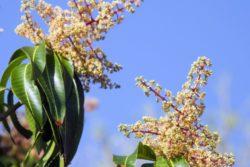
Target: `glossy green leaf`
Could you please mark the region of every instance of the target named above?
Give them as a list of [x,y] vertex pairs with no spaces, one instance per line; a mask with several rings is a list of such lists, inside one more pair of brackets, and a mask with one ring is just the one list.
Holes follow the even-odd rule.
[[32,68],[30,64],[21,64],[15,68],[11,74],[11,83],[13,92],[27,108],[28,108],[39,127],[39,130],[43,125],[43,112],[42,103],[39,91],[33,79],[33,73]]
[[30,60],[30,61],[32,65],[34,77],[36,78],[44,71],[46,64],[46,47],[45,42],[42,42],[42,43],[34,47],[23,47],[17,50],[12,56],[10,60],[10,62],[11,62],[17,58],[21,56],[23,56]]
[[84,96],[81,83],[77,77],[76,76],[72,83],[73,87],[73,88],[69,97],[67,101],[67,110],[64,123],[63,125],[62,132],[63,139],[64,151],[66,165],[68,165],[73,158],[77,150],[80,140],[82,134],[84,118],[84,107],[83,109],[84,103]]
[[[1,79],[0,83],[0,87],[6,87],[7,83],[10,78],[10,76],[13,70],[27,58],[26,54],[20,49],[19,49],[15,52],[14,53],[11,58],[8,66],[4,72]],[[2,111],[3,110],[3,106],[5,94],[5,90],[1,90],[3,91],[0,91],[0,111]]]
[[16,112],[18,108],[14,108],[14,99],[12,91],[9,91],[8,96],[8,104],[9,108],[13,110],[10,115],[10,118],[16,130],[23,136],[28,139],[32,136],[32,132],[21,125],[21,123],[20,123],[16,114]]
[[136,160],[139,159],[154,161],[156,160],[156,157],[152,149],[148,146],[144,145],[140,142],[137,147],[133,154],[132,154],[128,156],[113,156],[113,160],[115,164],[119,165],[123,165],[127,167],[134,167],[135,165]]
[[61,66],[60,62],[56,54],[47,54],[47,61],[45,69],[42,75],[38,79],[41,86],[46,96],[47,100],[49,104],[50,111],[55,121],[58,126],[61,126],[64,120],[65,115],[66,111],[66,105],[65,100],[66,102],[65,95],[65,90],[63,76],[63,70]]
[[[7,86],[7,83],[10,78],[10,76],[13,70],[27,58],[27,57],[20,49],[18,50],[13,54],[10,62],[8,66],[4,72],[1,79],[0,83],[0,87],[2,87],[2,88]],[[3,106],[5,94],[5,90],[2,90],[0,93],[0,111],[3,110]]]
[[[38,78],[43,72],[45,68],[46,64],[46,47],[44,42],[41,43],[41,44],[35,47],[32,54],[30,58],[30,60],[32,63],[35,78]],[[26,52],[26,49],[25,48],[21,49],[25,52]]]
[[[53,166],[67,166],[73,158],[77,150],[83,130],[84,116],[84,96],[81,83],[78,78],[74,73],[74,69],[72,61],[59,56],[47,49],[44,42],[39,45],[34,47],[24,47],[16,51],[10,59],[10,63],[3,76],[0,82],[0,109],[7,105],[5,101],[5,88],[9,80],[11,81],[11,89],[16,97],[25,105],[27,114],[26,115],[32,135],[36,143],[32,146],[37,148],[41,146],[39,143],[46,144],[41,147],[46,147],[47,152],[42,159],[42,166],[52,165]],[[20,133],[26,135],[28,131],[20,123],[15,112],[11,116],[11,118],[15,127]],[[13,94],[8,102],[8,106],[13,106]],[[45,140],[43,135],[47,135],[51,133],[54,134]],[[26,58],[29,64],[21,64]],[[28,162],[29,156],[26,156],[26,162]],[[46,146],[47,140],[51,144]],[[47,121],[48,127],[44,126]],[[37,136],[39,133],[39,140]],[[47,130],[51,128],[51,131]]]
[[[58,151],[62,151],[61,136],[59,129],[61,129],[57,127],[53,117],[50,111],[50,108],[49,103],[45,97],[43,100],[43,106],[44,110],[47,120],[44,126],[43,133],[42,137],[45,142],[52,139],[53,136],[53,139],[56,144],[56,145],[60,146],[60,150],[58,148]],[[43,94],[42,94],[42,96],[47,96]],[[43,93],[45,92],[40,92]]]
[[42,165],[45,167],[59,167],[60,163],[60,157],[61,153],[57,151],[56,150],[55,154],[53,154],[47,162],[48,163]]
[[[29,59],[33,61],[32,66],[33,64],[36,68],[34,69],[38,69],[41,71],[44,69],[45,65],[45,56],[42,56],[42,54],[45,54],[45,45],[43,42],[42,44],[36,47],[36,52],[34,52],[34,48],[32,47],[24,47],[15,51],[11,58],[9,62],[9,65],[5,71],[1,79],[0,86],[4,87],[6,86],[11,74],[14,69],[26,59]],[[2,103],[3,105],[5,95],[5,91],[1,91],[0,94],[0,109],[2,112],[3,107]],[[18,128],[24,132],[24,129],[21,128],[21,126],[18,126],[17,121],[17,117],[14,115],[12,115],[12,122],[13,120],[16,124],[16,128]],[[10,130],[9,126],[6,121],[3,121],[3,123],[7,131],[11,131]],[[28,136],[29,135],[25,136],[28,137]]]
[[[8,81],[10,77],[11,73],[16,67],[17,66],[25,59],[25,56],[16,56],[16,58],[13,62],[12,61],[4,72],[0,81],[0,87],[6,87]],[[5,93],[5,89],[0,92],[0,112],[3,112],[4,108],[4,101]],[[2,122],[4,126],[4,127],[9,134],[10,134],[10,130],[11,131],[9,126],[6,120],[2,121]]]
[[[64,153],[65,161],[65,165],[69,164],[73,158],[77,150],[81,137],[83,129],[84,123],[84,92],[80,81],[77,75],[74,75],[74,70],[72,62],[65,59],[61,59],[62,64],[64,71],[65,88],[66,87],[67,87],[66,94],[67,100],[66,105],[67,103],[67,109],[65,119],[62,130],[61,130],[63,138]],[[72,86],[72,88],[69,87]]]
[[64,84],[66,89],[65,90],[66,97],[66,101],[68,100],[70,96],[72,91],[75,91],[71,89],[73,89],[73,82],[72,82],[74,78],[74,67],[72,61],[66,59],[62,57],[60,57],[60,61],[62,65],[63,71]]
[[27,107],[26,109],[26,118],[29,125],[29,129],[31,130],[32,134],[36,134],[38,130],[37,127],[36,123],[31,113]]
[[27,47],[23,47],[15,51],[11,57],[9,63],[10,64],[14,61],[20,57],[25,57],[26,59],[30,59],[30,55],[34,54],[33,53],[34,48],[32,47],[25,46]]
[[163,157],[157,157],[155,164],[155,167],[172,167],[171,162]]
[[67,59],[63,57],[59,57],[60,61],[62,64],[64,68],[72,79],[74,78],[74,69],[73,62],[72,61]]
[[[5,88],[7,85],[7,83],[10,78],[10,76],[12,72],[18,65],[22,63],[22,62],[25,58],[25,56],[19,56],[21,57],[17,57],[14,61],[12,61],[4,72],[1,79],[0,83],[0,87]],[[0,94],[0,111],[4,110],[3,109],[3,106],[5,94],[5,89],[1,91]]]
[[[46,117],[46,121],[44,126],[43,128],[43,132],[42,137],[44,142],[46,142],[49,140],[53,139],[57,146],[60,146],[60,150],[58,148],[58,151],[61,151],[62,149],[61,139],[61,135],[58,126],[57,126],[53,115],[52,114],[51,110],[52,110],[57,106],[53,106],[54,103],[50,101],[48,101],[52,98],[51,93],[45,82],[44,78],[40,78],[39,76],[39,81],[38,88],[40,92],[42,97],[42,101],[44,112],[44,116]],[[47,92],[43,91],[47,89],[48,88]]]
[[[24,54],[19,54],[19,51],[16,51],[13,55],[9,65],[5,71],[4,72],[0,82],[0,87],[6,87],[8,81],[10,77],[11,73],[26,57]],[[3,104],[4,104],[5,90],[1,90],[3,91],[0,91],[0,112],[2,112],[4,107]],[[4,127],[9,134],[10,134],[10,130],[11,131],[9,126],[6,120],[4,120],[3,122],[2,120]],[[14,141],[13,138],[12,140]]]

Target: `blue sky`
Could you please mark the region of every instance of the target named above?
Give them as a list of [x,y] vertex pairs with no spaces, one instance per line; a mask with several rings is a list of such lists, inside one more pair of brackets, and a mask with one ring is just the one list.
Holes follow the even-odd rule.
[[[208,108],[203,118],[212,117],[216,118],[217,113],[213,111],[219,106],[218,93],[219,89],[223,89],[223,84],[218,88],[221,78],[229,78],[230,82],[230,107],[238,111],[238,115],[243,117],[249,115],[250,109],[250,28],[250,1],[246,0],[191,0],[187,1],[173,0],[145,0],[142,6],[132,15],[128,14],[124,22],[113,29],[107,34],[107,38],[103,41],[96,44],[101,46],[110,59],[123,65],[123,71],[112,76],[113,80],[119,82],[123,87],[118,90],[100,90],[96,85],[87,96],[92,96],[97,97],[100,101],[100,107],[95,113],[86,113],[86,120],[85,129],[79,150],[71,166],[82,166],[85,162],[87,167],[93,167],[92,162],[90,158],[94,159],[95,157],[86,156],[90,146],[96,149],[100,146],[89,137],[96,126],[101,124],[106,130],[109,135],[118,134],[117,127],[121,122],[126,123],[132,123],[139,119],[143,114],[145,109],[145,105],[149,105],[160,114],[159,108],[154,102],[154,98],[146,98],[140,89],[136,88],[134,81],[135,76],[142,75],[148,79],[154,79],[159,82],[162,86],[177,92],[186,78],[187,73],[192,62],[199,56],[204,55],[210,58],[213,63],[213,70],[214,74],[210,80],[206,89],[207,93],[206,103]],[[14,34],[14,29],[20,21],[19,4],[16,0],[0,0],[0,27],[4,28],[4,32],[0,34],[0,74],[6,66],[9,58],[16,49],[25,45],[31,45],[30,42]],[[115,145],[111,143],[112,152],[122,153]],[[61,0],[49,0],[54,4],[58,4],[66,2]],[[236,143],[244,139],[235,138],[233,143]]]

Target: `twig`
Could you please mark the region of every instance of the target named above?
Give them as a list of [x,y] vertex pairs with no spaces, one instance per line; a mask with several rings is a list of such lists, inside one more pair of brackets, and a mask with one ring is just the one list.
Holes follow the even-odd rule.
[[21,102],[16,103],[14,106],[13,106],[7,110],[7,112],[0,113],[0,121],[2,121],[6,120],[6,118],[12,114],[14,112],[20,107],[23,105]]

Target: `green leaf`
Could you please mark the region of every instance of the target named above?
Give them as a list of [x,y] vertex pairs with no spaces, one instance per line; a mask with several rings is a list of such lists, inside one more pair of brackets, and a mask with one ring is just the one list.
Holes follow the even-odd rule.
[[[28,139],[32,136],[32,132],[29,130],[28,130],[22,126],[18,119],[17,114],[16,116],[16,112],[18,108],[15,108],[10,115],[11,120],[16,130],[23,136]],[[14,109],[14,102],[13,104],[14,100],[13,93],[12,91],[9,91],[8,96],[8,105],[10,109]]]
[[[38,78],[43,72],[45,68],[46,64],[46,47],[44,42],[41,43],[41,44],[35,47],[32,55],[29,56],[31,56],[30,59],[31,60],[34,72],[35,79],[36,78]],[[23,50],[25,51],[25,47]]]
[[21,56],[23,56],[30,60],[34,73],[34,77],[36,78],[40,75],[41,75],[45,68],[46,64],[46,47],[45,42],[43,42],[38,45],[34,47],[23,47],[19,49],[16,51],[15,52],[11,58],[10,61],[11,62],[17,58]]
[[133,154],[132,154],[128,156],[113,156],[113,160],[115,164],[120,165],[125,165],[127,167],[134,167],[135,165],[136,160],[139,159],[154,161],[156,160],[156,157],[153,151],[149,146],[145,145],[144,145],[140,142],[137,147]]
[[46,121],[43,127],[43,131],[42,138],[43,142],[46,142],[50,140],[53,140],[58,147],[58,152],[62,150],[61,135],[59,129],[61,129],[57,127],[53,117],[50,111],[50,108],[49,103],[46,96],[47,96],[43,90],[39,82],[38,87],[38,88],[40,92],[42,97],[42,102],[44,111],[44,115],[46,119]]
[[172,167],[171,162],[163,157],[157,157],[155,164],[155,167]]
[[157,159],[155,163],[155,167],[189,167],[189,165],[186,160],[182,157],[180,157],[174,158],[169,160],[164,158],[165,157],[157,157]]
[[[34,48],[32,47],[23,47],[19,49],[14,52],[9,61],[9,65],[10,64],[14,61],[20,57],[24,57],[26,59],[30,59],[29,55],[32,55],[33,51]],[[25,50],[25,51],[23,50],[24,48]]]
[[36,123],[31,113],[27,107],[26,109],[26,113],[25,111],[26,115],[26,118],[29,125],[29,127],[32,132],[33,136],[35,135],[33,134],[36,134],[38,130]]
[[66,98],[66,102],[69,99],[70,95],[71,95],[73,82],[72,81],[74,78],[74,67],[72,61],[66,59],[62,57],[58,57],[60,58],[61,65],[62,64],[63,71],[63,75],[65,87],[66,88],[68,89],[65,89]]
[[48,160],[46,164],[43,164],[44,167],[59,167],[60,163],[60,156],[61,156],[60,152],[56,151],[58,152],[55,152],[55,154],[51,156],[49,160]]
[[64,158],[63,155],[60,155],[60,160],[59,167],[64,167],[65,166],[64,162]]
[[38,132],[36,135],[32,145],[29,149],[25,156],[25,157],[21,164],[21,167],[23,167],[27,166],[28,163],[30,158],[31,158],[30,154],[31,156],[31,151],[32,151],[39,141],[41,137],[41,132]]
[[67,101],[67,109],[65,119],[62,130],[63,142],[64,148],[65,164],[68,165],[73,158],[77,150],[80,140],[82,134],[84,118],[84,107],[83,109],[84,103],[84,96],[82,86],[77,76],[76,75],[74,80],[70,80],[72,81],[73,88],[69,97]]
[[[50,111],[50,108],[47,100],[45,99],[43,102],[43,106],[44,110],[47,120],[43,128],[43,133],[42,137],[45,142],[52,139],[53,136],[53,140],[59,148],[58,147],[58,152],[63,150],[62,144],[61,141],[61,135],[59,129],[56,124]],[[45,96],[44,94],[43,96]]]
[[[17,66],[25,59],[25,56],[19,56],[21,55],[15,57],[17,58],[12,62],[11,62],[7,68],[4,72],[0,81],[0,87],[6,87],[8,81],[10,77],[11,73],[16,67]],[[3,112],[4,108],[4,101],[5,93],[5,89],[1,91],[0,92],[0,112]],[[8,120],[4,120],[3,122],[2,120],[4,127],[9,134],[10,134],[10,130],[11,131],[7,121]]]
[[65,58],[61,56],[59,58],[64,68],[72,79],[74,78],[74,69],[73,62],[72,61]]
[[27,108],[28,108],[39,127],[40,130],[43,125],[44,121],[43,120],[43,111],[41,99],[39,91],[33,79],[33,73],[32,68],[30,64],[21,64],[15,68],[11,74],[11,83],[13,92]]
[[[5,88],[7,85],[7,83],[13,70],[20,64],[22,63],[22,62],[25,58],[25,56],[19,56],[21,57],[17,57],[14,61],[10,63],[6,70],[4,72],[1,79],[0,83],[0,87]],[[1,91],[0,94],[0,112],[3,111],[3,107],[5,94],[5,89]]]
[[0,87],[0,93],[4,92],[6,89],[5,87]]
[[[37,48],[36,50],[38,51],[34,52],[34,47],[24,47],[15,51],[11,58],[9,62],[9,66],[7,68],[4,72],[0,82],[0,87],[6,87],[8,81],[13,70],[26,59],[29,58],[31,61],[33,57],[33,63],[31,64],[35,65],[36,69],[40,69],[41,72],[44,69],[45,65],[45,56],[42,56],[43,53],[45,49],[45,44],[43,43],[35,48]],[[0,112],[4,111],[3,110],[3,107],[5,94],[5,90],[1,90],[0,93]],[[3,121],[3,122],[5,129],[9,132],[10,132],[10,128],[6,120]],[[15,117],[14,115],[13,118]]]
[[40,76],[38,80],[46,96],[47,100],[49,104],[49,110],[54,118],[55,122],[60,127],[63,123],[66,111],[65,86],[64,88],[63,71],[60,62],[56,54],[47,54],[47,61],[45,69],[42,75]]
[[42,158],[37,162],[36,166],[41,167],[42,165],[42,167],[46,166],[47,163],[49,163],[49,161],[52,157],[56,150],[54,149],[56,149],[56,145],[54,141],[50,140],[52,141],[49,141],[47,146],[46,147],[44,151],[45,152]]
[[176,157],[178,158],[174,158],[170,160],[172,165],[173,164],[175,165],[172,167],[189,167],[189,165],[187,161],[186,161],[184,157]]

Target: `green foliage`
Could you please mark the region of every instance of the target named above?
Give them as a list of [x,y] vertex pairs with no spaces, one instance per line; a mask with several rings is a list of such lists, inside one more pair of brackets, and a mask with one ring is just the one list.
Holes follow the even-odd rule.
[[35,85],[35,81],[32,75],[32,66],[29,64],[21,64],[15,68],[12,72],[11,76],[11,80],[12,90],[13,92],[27,108],[31,113],[36,122],[39,129],[41,129],[43,125],[45,120],[43,118],[43,112],[41,96],[37,86]]
[[[82,133],[84,118],[84,92],[80,81],[74,70],[73,63],[69,60],[46,48],[45,42],[33,47],[24,47],[16,51],[11,58],[8,66],[4,72],[0,82],[0,117],[6,130],[11,133],[9,122],[7,122],[7,118],[10,117],[15,129],[23,136],[32,140],[33,145],[27,153],[25,160],[22,162],[22,166],[27,166],[32,158],[30,154],[31,150],[35,148],[39,151],[43,150],[45,153],[36,164],[38,166],[67,166],[73,158],[77,150]],[[29,126],[29,130],[20,123],[16,114],[16,110],[23,105],[25,106],[26,116]]]
[[186,161],[183,157],[178,157],[171,159],[167,159],[163,157],[157,157],[153,150],[148,146],[146,145],[144,145],[140,142],[137,147],[135,151],[130,155],[126,156],[120,156],[114,155],[113,157],[113,161],[117,166],[118,167],[124,166],[125,167],[135,167],[136,160],[140,159],[141,160],[153,161],[155,163],[146,163],[141,166],[144,167],[189,167],[188,163]]
[[20,105],[15,107],[14,104],[14,99],[13,92],[11,91],[9,91],[7,98],[8,104],[13,111],[12,113],[11,111],[10,118],[15,128],[19,133],[27,139],[29,139],[32,135],[32,131],[28,130],[21,125],[20,121],[19,121],[15,111],[16,111],[19,106],[21,106],[21,103]]
[[116,156],[116,154],[113,158],[113,161],[118,165],[125,165],[127,167],[133,167],[137,159],[149,160],[153,161],[157,158],[156,157],[154,153],[148,146],[144,145],[140,142],[137,147],[135,151],[131,155],[127,156]]
[[65,87],[64,82],[68,82],[63,80],[63,72],[61,64],[59,61],[58,56],[55,54],[51,53],[46,56],[47,58],[47,66],[46,66],[44,71],[38,80],[41,84],[41,86],[44,92],[46,92],[46,97],[48,100],[49,107],[52,112],[51,113],[55,119],[57,123],[57,124],[61,124],[64,119],[65,114],[66,110],[65,95]]

